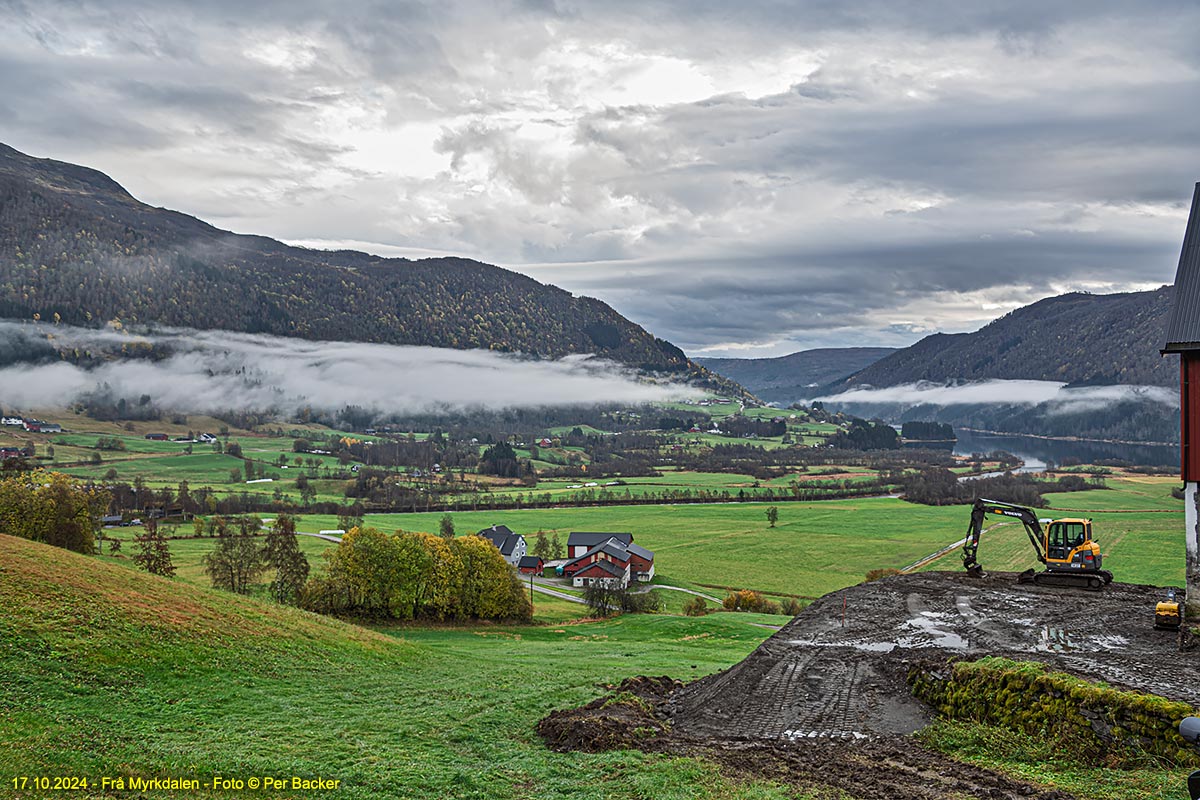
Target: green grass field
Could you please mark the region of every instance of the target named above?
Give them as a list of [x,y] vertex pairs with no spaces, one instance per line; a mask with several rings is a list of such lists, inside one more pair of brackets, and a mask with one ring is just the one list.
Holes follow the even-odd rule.
[[[100,776],[195,777],[299,776],[343,781],[333,796],[348,798],[432,797],[447,798],[784,798],[795,794],[764,784],[734,783],[706,762],[639,753],[557,754],[544,749],[532,727],[550,709],[577,705],[598,695],[597,683],[614,683],[634,674],[673,674],[690,679],[726,667],[743,657],[770,632],[754,625],[757,615],[720,614],[698,619],[667,616],[635,616],[585,625],[366,630],[309,614],[156,577],[0,535],[0,734],[0,776]],[[154,792],[153,797],[245,796],[245,792]],[[320,793],[288,790],[251,796],[310,797]],[[40,798],[41,792],[13,792],[10,786],[0,792],[16,798]],[[74,797],[110,796],[99,792],[71,792]]]
[[[1113,572],[1115,579],[1122,582],[1182,586],[1184,578],[1184,557],[1182,501],[1171,498],[1170,489],[1179,484],[1176,479],[1134,477],[1109,481],[1110,490],[1045,495],[1051,509],[1037,510],[1041,518],[1085,517],[1093,519],[1093,535],[1101,546],[1105,568]],[[985,569],[996,571],[1018,571],[1039,566],[1020,523],[995,528],[981,537],[978,559]],[[953,552],[928,565],[924,569],[952,569],[958,567],[958,552]],[[964,536],[967,518],[963,514],[961,528]]]
[[[369,630],[257,600],[217,592],[0,535],[0,728],[0,773],[5,796],[33,800],[47,793],[10,788],[12,777],[73,776],[97,783],[102,777],[195,778],[203,784],[215,777],[338,780],[336,792],[283,788],[261,793],[183,790],[136,794],[81,790],[74,797],[336,796],[350,798],[423,797],[489,799],[556,798],[621,800],[639,798],[826,798],[818,786],[807,792],[725,775],[706,760],[624,751],[596,754],[550,752],[539,741],[533,727],[549,710],[578,705],[602,694],[602,687],[636,674],[667,674],[689,680],[726,667],[746,656],[770,631],[758,625],[778,618],[745,614],[715,614],[700,618],[639,614],[601,622],[526,626],[404,627]],[[1120,800],[1148,797],[1182,798],[1183,772],[1158,769],[1122,772],[1032,761],[1021,749],[994,747],[995,734],[973,725],[935,729],[927,739],[941,750],[1086,797]]]
[[[634,533],[636,541],[656,552],[656,571],[663,582],[692,587],[703,584],[750,588],[776,593],[816,596],[860,582],[870,569],[905,566],[963,537],[970,513],[966,506],[929,507],[890,498],[778,503],[779,520],[774,530],[768,526],[765,503],[693,504],[452,513],[459,535],[502,523],[530,539],[538,531],[557,532],[564,546],[569,531],[625,531]],[[1183,575],[1182,513],[1182,503],[1169,495],[1174,480],[1162,478],[1112,479],[1108,490],[1046,495],[1057,509],[1136,509],[1142,513],[1092,513],[1107,562],[1119,581],[1179,585]],[[985,535],[979,559],[992,570],[1019,570],[1033,565],[1032,551],[1019,527],[1007,526]],[[386,531],[399,529],[436,532],[442,514],[368,514],[366,523]],[[335,517],[312,515],[301,518],[300,529],[308,531],[337,527]],[[927,568],[959,569],[958,556],[952,553]],[[1046,511],[1047,516],[1079,513]]]

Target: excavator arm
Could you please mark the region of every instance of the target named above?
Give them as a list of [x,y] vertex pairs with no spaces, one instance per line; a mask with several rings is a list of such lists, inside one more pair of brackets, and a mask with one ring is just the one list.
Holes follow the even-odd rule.
[[984,573],[977,559],[977,553],[985,515],[991,514],[1001,515],[1017,519],[1021,522],[1034,548],[1038,560],[1042,563],[1046,564],[1046,556],[1043,532],[1037,516],[1031,509],[1003,502],[977,498],[974,503],[965,541],[963,545],[963,563],[968,573],[974,577],[983,577]]

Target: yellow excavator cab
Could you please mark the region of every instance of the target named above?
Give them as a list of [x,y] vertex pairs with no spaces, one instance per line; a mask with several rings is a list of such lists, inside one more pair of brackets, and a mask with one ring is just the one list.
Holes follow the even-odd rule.
[[1086,569],[1091,566],[1099,568],[1102,559],[1099,546],[1092,538],[1092,523],[1090,519],[1066,518],[1050,521],[1045,530],[1044,548],[1047,565],[1079,565],[1075,569]]

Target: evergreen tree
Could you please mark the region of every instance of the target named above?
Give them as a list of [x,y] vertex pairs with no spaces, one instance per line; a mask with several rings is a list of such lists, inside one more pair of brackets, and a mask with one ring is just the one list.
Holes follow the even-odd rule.
[[145,523],[145,533],[141,536],[134,538],[139,550],[133,557],[134,563],[140,568],[152,574],[173,578],[175,571],[168,544],[158,529],[157,520],[151,519]]
[[548,560],[552,558],[552,546],[546,534],[542,529],[536,532],[534,544],[532,550],[533,555],[544,560]]
[[439,524],[440,534],[443,539],[450,540],[455,537],[455,528],[451,514],[446,514],[441,517]]

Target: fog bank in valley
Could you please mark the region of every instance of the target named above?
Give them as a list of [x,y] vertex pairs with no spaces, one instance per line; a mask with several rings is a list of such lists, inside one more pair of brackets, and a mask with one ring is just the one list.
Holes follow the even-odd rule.
[[[649,381],[621,365],[583,354],[550,361],[488,351],[344,342],[311,341],[263,335],[174,329],[138,332],[0,321],[0,405],[18,409],[66,406],[80,396],[99,389],[127,399],[148,395],[159,408],[194,413],[273,410],[286,415],[305,409],[334,411],[352,404],[380,414],[432,413],[477,408],[495,409],[614,403],[640,403],[686,397],[697,392],[684,385]],[[78,364],[59,359],[59,352],[96,354]]]

